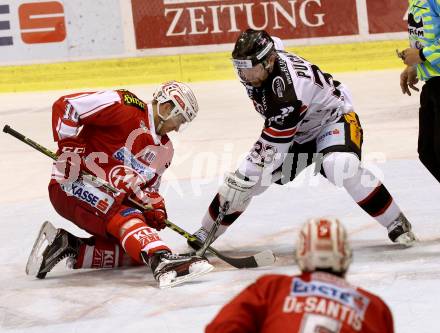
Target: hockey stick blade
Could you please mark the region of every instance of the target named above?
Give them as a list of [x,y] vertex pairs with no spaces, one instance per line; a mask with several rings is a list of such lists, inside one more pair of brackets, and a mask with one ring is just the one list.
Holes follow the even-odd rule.
[[247,257],[230,257],[226,256],[219,252],[215,249],[211,247],[208,247],[208,250],[222,260],[235,267],[240,269],[243,268],[254,268],[258,267],[269,266],[273,264],[276,260],[275,256],[271,250],[267,250],[263,251],[251,256]]
[[[211,253],[232,266],[236,268],[253,268],[272,265],[276,260],[275,256],[271,250],[267,250],[263,251],[251,256],[245,257],[230,257],[223,254],[211,246],[206,249]],[[166,223],[169,228],[178,233],[190,241],[198,241],[197,238],[192,235],[180,227],[171,222],[172,221],[167,220]]]

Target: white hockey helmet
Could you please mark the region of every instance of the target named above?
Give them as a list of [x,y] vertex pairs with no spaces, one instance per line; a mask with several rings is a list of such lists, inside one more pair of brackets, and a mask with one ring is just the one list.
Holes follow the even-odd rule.
[[161,84],[157,89],[153,95],[154,100],[156,100],[158,104],[158,110],[160,110],[160,105],[167,102],[173,102],[174,107],[168,117],[164,117],[158,112],[159,117],[162,121],[166,121],[168,119],[182,115],[186,123],[191,122],[196,116],[198,112],[198,104],[195,95],[189,86],[181,82],[175,81],[169,81]]
[[311,272],[318,270],[328,270],[337,273],[345,274],[352,260],[352,252],[348,242],[346,230],[337,218],[325,218],[313,218],[308,220],[303,226],[299,234],[295,256],[298,265],[302,271]]

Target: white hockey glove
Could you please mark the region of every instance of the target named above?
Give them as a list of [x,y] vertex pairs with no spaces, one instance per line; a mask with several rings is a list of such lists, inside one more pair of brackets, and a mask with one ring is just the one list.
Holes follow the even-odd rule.
[[251,197],[251,193],[253,188],[257,181],[248,178],[238,173],[229,172],[225,174],[224,182],[221,186],[219,190],[220,198],[220,202],[229,201],[229,210],[234,211],[239,210]]

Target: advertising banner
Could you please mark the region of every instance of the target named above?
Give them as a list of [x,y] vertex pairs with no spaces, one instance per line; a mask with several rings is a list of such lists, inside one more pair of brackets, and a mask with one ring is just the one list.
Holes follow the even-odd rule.
[[232,0],[132,0],[132,7],[137,49],[145,49],[197,45],[205,45],[233,43],[240,31],[248,27],[256,29],[264,29],[270,33],[283,39],[314,38],[336,36],[354,35],[358,34],[358,26],[356,6],[356,0],[289,0],[267,1]]
[[372,0],[366,0],[368,17],[369,33],[373,34],[395,32],[403,32],[407,31],[407,19],[408,1],[396,0],[386,0],[382,1]]
[[0,4],[0,65],[19,64],[113,58],[130,56],[134,57],[170,55],[224,51],[226,44],[234,43],[240,31],[247,28],[264,29],[273,35],[281,38],[289,45],[341,43],[405,38],[408,1],[395,0],[197,0],[2,0]]
[[83,57],[99,57],[123,54],[124,48],[123,31],[121,21],[120,4],[119,0],[58,0],[54,1],[46,0],[5,0],[0,2],[0,64],[41,61],[62,61],[76,59]]

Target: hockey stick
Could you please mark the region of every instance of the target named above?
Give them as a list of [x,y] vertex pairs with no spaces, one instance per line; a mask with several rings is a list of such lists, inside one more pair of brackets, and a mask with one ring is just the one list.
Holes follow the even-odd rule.
[[[246,257],[230,257],[223,254],[211,246],[207,246],[207,250],[222,260],[234,267],[239,268],[252,268],[265,266],[269,266],[275,262],[276,258],[271,250],[266,250],[250,256]],[[171,223],[170,221],[166,221],[167,226],[174,231],[178,233],[184,237],[191,242],[195,242],[199,240],[194,236],[189,233],[175,224]]]
[[[272,265],[275,261],[275,257],[272,252],[273,251],[267,250],[263,251],[251,256],[237,258],[225,256],[215,249],[208,245],[207,250],[208,250],[220,259],[237,268],[249,268]],[[22,134],[16,131],[8,125],[4,125],[3,132],[11,135],[54,160],[57,160],[58,156],[52,151],[30,139],[26,137]],[[107,182],[95,176],[82,172],[83,175],[96,184],[105,188],[114,193],[120,193],[117,189]],[[166,226],[184,237],[190,241],[197,241],[197,238],[175,224],[168,220],[166,220]],[[134,202],[134,204],[139,205],[138,203]]]
[[226,213],[229,208],[229,203],[227,200],[224,204],[219,207],[219,213],[211,228],[205,241],[200,249],[196,251],[196,254],[200,256],[204,256],[205,253],[208,248],[213,241],[216,233]]

